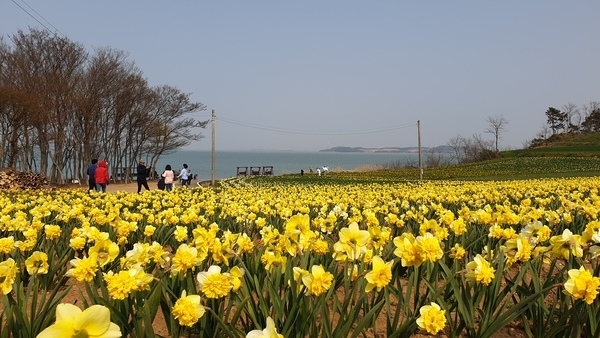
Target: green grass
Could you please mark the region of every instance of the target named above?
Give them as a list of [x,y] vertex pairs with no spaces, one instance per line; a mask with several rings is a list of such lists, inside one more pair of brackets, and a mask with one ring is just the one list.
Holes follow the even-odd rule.
[[585,133],[583,134],[559,134],[551,136],[548,140],[538,147],[530,149],[524,149],[501,152],[502,157],[550,157],[554,156],[565,157],[575,157],[600,156],[600,133]]
[[534,156],[539,157],[549,157],[554,156],[567,157],[600,156],[600,145],[575,145],[573,146],[560,146],[545,148],[539,148],[519,150],[508,151],[500,153],[504,157],[530,157]]
[[[529,157],[507,158],[463,165],[457,165],[445,167],[425,168],[423,172],[423,180],[479,180],[483,181],[492,180],[505,180],[572,177],[581,177],[600,176],[600,158],[588,157],[558,157]],[[320,177],[315,174],[302,176],[297,174],[271,177],[260,177],[252,178],[253,182],[272,182],[300,184],[304,183],[315,184],[336,184],[392,182],[419,181],[419,174],[417,169],[406,169],[402,170],[382,170],[367,172],[332,172]]]
[[[581,177],[600,176],[600,133],[590,133],[588,134],[562,135],[555,135],[543,147],[502,152],[499,159],[475,163],[423,169],[423,180],[511,180],[570,177]],[[259,182],[269,183],[274,182],[296,184],[338,184],[416,181],[420,180],[418,169],[404,169],[400,170],[381,170],[366,172],[331,172],[326,175],[306,174],[302,176],[297,174],[268,177],[258,177],[252,178],[253,182]]]

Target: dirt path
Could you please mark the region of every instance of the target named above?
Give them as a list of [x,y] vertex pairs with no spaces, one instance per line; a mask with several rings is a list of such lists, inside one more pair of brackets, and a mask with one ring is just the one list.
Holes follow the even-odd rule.
[[[114,193],[120,191],[124,191],[129,193],[133,193],[137,192],[137,182],[133,182],[129,183],[112,183],[108,185],[106,189],[107,193]],[[69,188],[84,190],[88,189],[87,185],[82,184],[80,185],[70,185]],[[150,190],[158,189],[156,181],[149,181],[148,184]],[[143,187],[141,191],[146,191]]]
[[[134,182],[130,183],[125,183],[111,184],[107,186],[107,192],[112,193],[112,192],[123,191],[130,193],[136,193],[137,191],[137,182]],[[148,185],[151,191],[152,190],[158,189],[156,181],[149,181]],[[144,187],[142,187],[142,191],[146,191]]]
[[[112,193],[120,191],[124,191],[130,193],[137,193],[137,182],[134,182],[128,183],[112,183],[107,186],[107,193]],[[193,181],[190,188],[197,187],[198,182],[205,187],[210,185],[211,181]],[[150,190],[154,190],[158,189],[156,180],[151,180],[153,181],[148,181],[148,185]],[[79,189],[87,190],[87,185],[83,185],[78,186],[74,186]],[[142,191],[145,191],[145,188],[142,187]],[[178,184],[179,182],[174,183]]]

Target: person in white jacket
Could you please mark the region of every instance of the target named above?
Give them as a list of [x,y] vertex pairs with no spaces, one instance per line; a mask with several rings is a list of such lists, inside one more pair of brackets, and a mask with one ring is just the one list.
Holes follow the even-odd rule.
[[181,185],[183,186],[187,186],[189,184],[188,175],[188,169],[187,171],[188,165],[184,163],[181,171],[178,176],[178,177],[181,181]]

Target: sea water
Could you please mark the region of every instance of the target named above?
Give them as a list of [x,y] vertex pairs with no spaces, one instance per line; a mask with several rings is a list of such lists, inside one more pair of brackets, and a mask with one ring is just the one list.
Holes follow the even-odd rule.
[[[376,167],[382,165],[413,163],[418,163],[418,153],[370,153],[354,152],[350,153],[336,152],[269,152],[249,151],[245,152],[233,151],[216,151],[214,156],[215,164],[214,179],[223,179],[236,176],[238,167],[248,167],[248,175],[251,167],[273,166],[273,175],[278,175],[304,172],[308,174],[311,168],[316,172],[316,168],[328,165],[329,171],[353,171],[366,167]],[[156,171],[160,174],[168,163],[175,170],[180,170],[185,162],[193,175],[198,174],[198,180],[210,180],[212,176],[212,151],[191,151],[187,150],[161,156],[156,166]]]

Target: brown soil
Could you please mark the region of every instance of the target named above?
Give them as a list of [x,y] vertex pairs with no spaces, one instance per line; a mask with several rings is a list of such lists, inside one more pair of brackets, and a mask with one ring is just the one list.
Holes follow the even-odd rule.
[[[82,304],[81,295],[85,293],[85,287],[80,283],[76,283],[72,285],[71,290],[63,300],[63,303]],[[525,338],[526,336],[522,329],[515,327],[507,326],[492,336],[495,338]],[[154,322],[154,328],[155,334],[161,337],[170,337],[166,325],[162,312],[159,308],[157,316]],[[382,329],[378,329],[378,332],[371,332],[367,333],[366,337],[371,338],[382,338],[386,337],[385,329],[386,321],[385,317],[383,315],[378,318],[376,327]],[[431,335],[426,333],[420,332],[411,336],[417,338],[436,337],[444,338],[449,336],[446,334]]]
[[[493,336],[495,338],[525,338],[526,334],[519,327],[507,326]],[[68,303],[81,303],[81,293],[85,294],[85,290],[82,284],[72,284],[72,288],[69,294],[65,297],[63,302]],[[137,182],[132,183],[122,184],[112,184],[108,185],[107,190],[108,193],[112,193],[120,191],[124,191],[130,193],[137,193]],[[164,318],[161,311],[159,309],[154,328],[156,334],[165,337],[169,337]],[[377,321],[378,332],[372,332],[366,336],[368,337],[377,338],[382,338],[386,336],[385,331],[386,319],[382,314]],[[432,335],[421,332],[412,336],[416,338],[437,337],[448,337],[447,334]],[[151,190],[157,189],[156,185],[156,181],[148,181]],[[75,185],[71,188],[82,189],[87,189],[87,186],[83,185]],[[210,181],[200,182],[202,186],[208,186]]]
[[[130,183],[115,183],[107,185],[107,193],[112,193],[120,191],[131,193],[137,193],[137,182],[132,182]],[[69,188],[86,190],[88,189],[87,185],[82,183],[83,184],[72,184],[65,187]],[[150,190],[157,190],[157,181],[148,181],[148,183]],[[211,181],[200,181],[200,186],[205,187],[210,185]],[[198,187],[197,182],[199,181],[194,181],[190,187],[191,188]],[[147,190],[142,187],[142,192]]]

